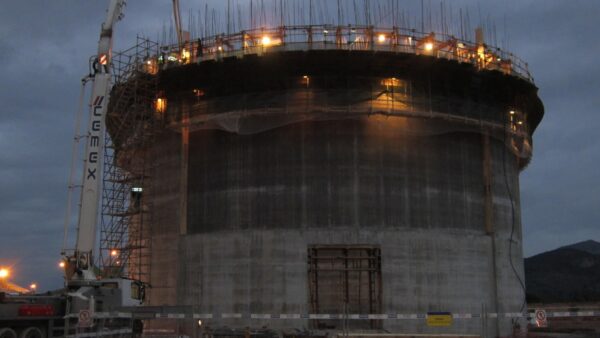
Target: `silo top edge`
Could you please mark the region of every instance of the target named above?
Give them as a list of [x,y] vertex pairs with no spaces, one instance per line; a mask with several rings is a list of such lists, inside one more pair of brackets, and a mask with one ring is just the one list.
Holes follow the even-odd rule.
[[157,55],[148,55],[144,62],[151,66],[155,71],[186,64],[254,54],[260,55],[274,52],[291,51],[324,50],[379,51],[424,55],[471,64],[480,70],[496,70],[534,84],[534,80],[528,69],[528,64],[513,54],[496,47],[486,45],[483,41],[473,42],[462,40],[450,35],[431,32],[427,33],[411,29],[395,27],[312,25],[300,25],[246,30],[231,34],[221,34],[185,42],[181,44],[160,46]]

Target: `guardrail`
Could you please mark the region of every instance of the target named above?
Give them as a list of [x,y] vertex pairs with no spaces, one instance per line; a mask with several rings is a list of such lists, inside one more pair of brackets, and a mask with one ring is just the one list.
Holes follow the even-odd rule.
[[[256,313],[195,313],[192,308],[186,309],[179,307],[152,307],[152,309],[142,307],[124,312],[97,312],[92,314],[91,318],[97,321],[108,320],[128,320],[126,327],[118,327],[79,332],[65,336],[69,338],[87,338],[99,336],[107,336],[118,337],[133,336],[135,321],[157,320],[194,321],[200,326],[204,324],[204,320],[218,319],[231,320],[247,319],[252,320],[352,320],[400,320],[419,321],[425,323],[429,326],[452,326],[454,321],[473,320],[481,321],[484,329],[488,319],[498,319],[502,318],[511,320],[520,318],[527,321],[532,325],[540,327],[546,327],[547,323],[542,324],[538,322],[539,318],[539,309],[535,310],[530,309],[526,312],[502,313],[489,312],[477,313],[466,313],[434,312],[405,314],[397,313],[375,314],[348,314],[344,313],[330,314],[302,314],[298,313],[278,314]],[[579,317],[596,318],[600,317],[600,311],[544,312],[544,318],[558,318]],[[64,317],[73,319],[77,318],[77,314],[71,314]],[[158,337],[167,337],[163,331]]]
[[[398,313],[376,314],[303,314],[298,313],[278,314],[256,313],[205,313],[183,312],[145,312],[142,307],[140,312],[96,312],[91,317],[97,319],[120,318],[155,319],[267,319],[278,319],[282,320],[291,319],[326,319],[337,320],[341,319],[360,320],[419,320],[426,319],[429,313],[420,313],[404,314]],[[519,312],[509,313],[447,313],[454,319],[504,318],[533,318],[533,311],[521,313]],[[600,311],[577,311],[575,312],[547,312],[546,317],[551,318],[584,317],[600,317]],[[77,314],[64,316],[66,318],[76,318]]]
[[337,50],[360,51],[376,51],[425,55],[472,64],[480,70],[497,70],[509,75],[519,77],[533,84],[534,80],[529,71],[527,63],[513,54],[494,47],[462,40],[450,35],[419,32],[413,29],[394,28],[382,28],[370,26],[348,26],[313,25],[309,26],[285,26],[273,28],[264,28],[242,31],[237,33],[216,35],[187,42],[182,45],[173,45],[161,46],[159,55],[150,56],[143,61],[148,72],[153,73],[160,68],[166,68],[183,64],[254,54],[260,55],[273,52],[304,50]]

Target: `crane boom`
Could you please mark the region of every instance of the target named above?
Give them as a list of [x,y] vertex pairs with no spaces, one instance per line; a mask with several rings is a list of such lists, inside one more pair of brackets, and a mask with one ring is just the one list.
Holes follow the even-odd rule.
[[92,255],[96,240],[96,233],[98,218],[98,212],[101,195],[102,166],[103,162],[105,119],[109,98],[109,93],[111,85],[111,76],[110,71],[113,37],[113,29],[115,24],[121,17],[123,8],[126,0],[111,0],[108,9],[106,19],[101,27],[100,39],[98,45],[98,53],[93,66],[91,103],[87,133],[87,139],[84,156],[84,166],[80,209],[77,229],[77,238],[74,257],[76,261],[77,271],[81,272],[78,278],[87,279],[94,279]]

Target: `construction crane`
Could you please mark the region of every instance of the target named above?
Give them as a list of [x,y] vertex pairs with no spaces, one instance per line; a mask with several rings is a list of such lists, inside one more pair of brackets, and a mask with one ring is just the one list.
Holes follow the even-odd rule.
[[0,338],[46,338],[55,337],[58,329],[58,336],[83,337],[94,335],[84,330],[101,330],[103,335],[119,335],[125,330],[140,332],[139,320],[115,318],[94,317],[95,310],[117,311],[125,307],[140,306],[144,298],[144,286],[141,282],[124,278],[103,278],[95,273],[93,252],[95,247],[99,216],[99,206],[102,194],[102,169],[104,157],[105,118],[112,84],[111,69],[113,37],[115,24],[122,18],[125,0],[110,0],[106,18],[101,27],[97,53],[92,59],[91,74],[83,79],[83,90],[87,82],[92,84],[91,101],[87,131],[82,139],[86,140],[84,155],[84,161],[76,242],[74,251],[69,254],[63,252],[64,257],[60,265],[65,271],[66,289],[49,296],[34,295],[36,285],[32,283],[31,290],[20,288],[1,280],[9,275],[9,270],[0,269],[0,291],[7,290],[10,294],[0,292]]
[[[104,145],[105,123],[111,85],[111,70],[113,37],[115,24],[122,18],[125,0],[111,0],[108,7],[106,19],[102,24],[96,57],[92,58],[91,73],[87,80],[92,82],[89,118],[85,140],[84,161],[79,214],[77,224],[77,236],[73,255],[65,255],[63,262],[65,273],[67,289],[75,294],[74,304],[78,303],[77,299],[87,301],[89,295],[95,294],[107,282],[97,276],[95,270],[93,252],[96,242],[96,235],[99,224],[99,206],[102,194],[102,168],[104,157]],[[143,287],[139,282],[122,278],[110,279],[111,288],[117,285],[122,297],[114,306],[132,306],[141,304],[143,292]],[[72,307],[74,309],[88,307],[86,302]]]
[[111,86],[111,75],[110,71],[112,51],[114,25],[122,17],[122,10],[125,5],[125,0],[112,0],[108,8],[106,20],[102,23],[97,55],[92,64],[92,72],[88,79],[92,81],[91,104],[86,137],[80,207],[77,225],[77,237],[73,256],[66,257],[66,261],[67,281],[74,280],[95,280],[96,276],[93,270],[93,251],[96,241],[96,231],[98,224],[98,212],[101,193],[102,168],[104,145],[105,119],[109,98],[109,93]]

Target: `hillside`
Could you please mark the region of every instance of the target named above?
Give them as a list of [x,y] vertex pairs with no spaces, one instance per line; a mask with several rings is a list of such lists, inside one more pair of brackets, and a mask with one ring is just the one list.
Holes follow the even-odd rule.
[[573,249],[587,252],[588,253],[596,255],[600,255],[600,243],[597,242],[592,240],[589,240],[577,243],[567,246],[561,248]]
[[541,302],[600,301],[600,243],[593,241],[585,241],[533,256],[525,259],[525,271],[528,302]]

